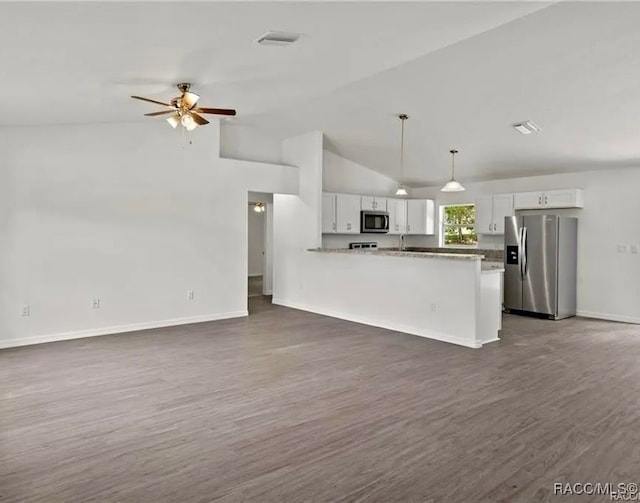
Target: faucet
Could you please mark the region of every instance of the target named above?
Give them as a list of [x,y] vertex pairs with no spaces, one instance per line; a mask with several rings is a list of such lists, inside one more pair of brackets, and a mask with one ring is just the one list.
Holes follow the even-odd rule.
[[405,251],[405,236],[404,234],[400,234],[399,241],[399,251]]

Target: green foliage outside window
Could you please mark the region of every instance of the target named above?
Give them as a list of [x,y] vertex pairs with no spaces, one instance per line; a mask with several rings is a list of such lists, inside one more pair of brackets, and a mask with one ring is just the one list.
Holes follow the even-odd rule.
[[468,205],[461,205],[447,206],[443,207],[443,242],[445,246],[453,246],[457,245],[466,246],[470,246],[477,245],[477,234],[475,228],[475,205],[472,204]]

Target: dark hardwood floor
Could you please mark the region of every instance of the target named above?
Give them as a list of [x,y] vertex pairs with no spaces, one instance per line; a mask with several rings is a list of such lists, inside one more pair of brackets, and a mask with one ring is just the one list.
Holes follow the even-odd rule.
[[263,291],[263,276],[249,276],[248,279],[248,296],[250,297],[261,296]]
[[553,322],[506,315],[501,341],[478,351],[275,306],[261,297],[250,298],[251,317],[246,318],[47,344],[0,351],[0,502],[192,502],[409,501],[454,502],[609,501],[608,496],[554,497],[553,482],[640,482],[640,327],[577,318]]

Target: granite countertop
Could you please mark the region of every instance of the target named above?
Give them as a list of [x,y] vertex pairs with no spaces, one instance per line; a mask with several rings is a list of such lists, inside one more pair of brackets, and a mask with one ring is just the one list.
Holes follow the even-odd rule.
[[384,249],[356,249],[334,248],[314,248],[307,250],[311,252],[336,253],[340,253],[356,255],[397,256],[415,258],[436,258],[454,260],[468,260],[478,261],[482,260],[485,256],[478,254],[446,253],[434,252],[410,251],[403,251]]
[[[472,254],[483,255],[485,261],[491,261],[502,262],[504,253],[503,249],[492,249],[470,248],[438,247],[415,247],[407,246],[404,251],[415,252],[429,252],[438,253],[459,254],[463,254],[467,255]],[[397,247],[392,248],[381,248],[379,249],[398,251]]]

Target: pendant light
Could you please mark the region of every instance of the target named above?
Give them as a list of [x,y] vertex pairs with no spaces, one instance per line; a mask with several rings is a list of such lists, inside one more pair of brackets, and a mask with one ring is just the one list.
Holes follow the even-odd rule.
[[[400,165],[400,179],[404,178],[403,177],[404,152],[404,122],[408,119],[408,115],[404,114],[401,114],[398,116],[401,121],[401,142]],[[407,196],[408,194],[407,190],[404,185],[405,184],[400,183],[395,193],[396,196]]]
[[443,192],[458,192],[466,190],[459,182],[455,180],[454,173],[454,161],[455,155],[459,152],[454,149],[450,150],[451,156],[451,180],[447,182],[441,190]]

